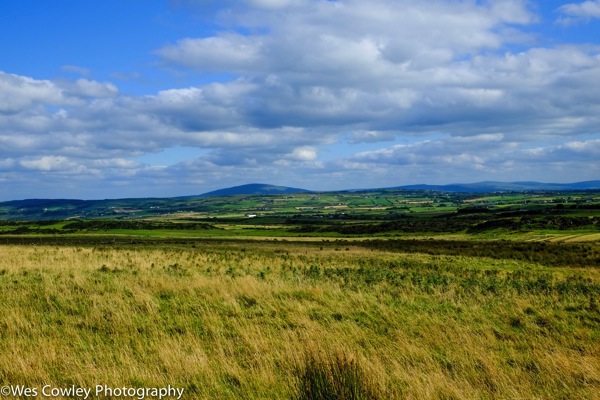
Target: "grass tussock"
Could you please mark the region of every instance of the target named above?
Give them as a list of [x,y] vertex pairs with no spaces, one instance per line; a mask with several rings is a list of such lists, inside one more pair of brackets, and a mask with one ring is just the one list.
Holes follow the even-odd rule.
[[284,243],[230,243],[208,245],[30,246],[0,246],[0,384],[42,385],[93,387],[99,385],[149,387],[175,386],[185,388],[185,398],[199,399],[332,398],[449,399],[595,399],[600,391],[600,272],[596,266],[550,267],[520,260],[412,253],[349,246],[341,252],[314,244],[288,246]]
[[374,400],[387,398],[376,385],[373,381],[373,375],[366,372],[358,360],[343,353],[326,354],[312,350],[307,350],[302,363],[298,369],[298,391],[296,400]]

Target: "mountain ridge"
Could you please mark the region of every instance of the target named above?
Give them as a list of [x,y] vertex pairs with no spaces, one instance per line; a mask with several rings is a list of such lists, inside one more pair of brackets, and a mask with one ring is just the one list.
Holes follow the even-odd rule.
[[532,181],[503,182],[499,181],[484,181],[472,183],[456,183],[440,185],[418,184],[404,185],[391,187],[332,190],[311,190],[307,189],[258,183],[254,183],[229,187],[194,195],[169,197],[168,198],[152,197],[108,199],[91,199],[87,200],[62,198],[58,199],[34,198],[15,200],[0,201],[0,205],[8,206],[29,205],[33,203],[38,206],[57,205],[67,203],[88,203],[114,201],[128,201],[180,199],[237,195],[267,195],[303,193],[352,192],[387,190],[420,190],[465,193],[539,191],[600,190],[600,180],[592,180],[569,183],[547,183]]
[[430,185],[424,184],[406,185],[390,188],[398,190],[425,190],[468,193],[487,192],[524,191],[533,191],[537,190],[546,191],[593,190],[600,190],[600,180],[593,180],[591,181],[586,181],[570,183],[547,183],[532,181],[519,181],[511,182],[489,181],[484,181],[472,183],[458,183],[442,185]]
[[319,193],[353,191],[402,190],[424,190],[450,192],[455,192],[474,193],[518,191],[559,191],[582,190],[600,190],[600,180],[593,180],[568,183],[549,183],[533,181],[516,181],[512,182],[492,181],[485,181],[470,183],[456,183],[440,185],[419,184],[403,185],[391,187],[354,189],[350,190],[312,190],[299,188],[258,183],[247,184],[220,189],[204,193],[199,195],[185,196],[186,198],[193,197],[221,196],[234,195],[259,195],[282,194],[305,193]]

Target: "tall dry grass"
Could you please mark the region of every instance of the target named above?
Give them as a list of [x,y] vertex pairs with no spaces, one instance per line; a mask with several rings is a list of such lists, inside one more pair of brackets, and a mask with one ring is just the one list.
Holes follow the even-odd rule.
[[51,385],[171,386],[185,387],[185,398],[261,399],[270,398],[304,398],[311,371],[334,386],[346,377],[364,397],[417,399],[600,399],[600,275],[596,268],[548,268],[524,262],[450,256],[393,253],[355,248],[320,249],[318,243],[299,246],[258,242],[250,246],[233,243],[208,246],[137,246],[105,247],[0,246],[0,384]]

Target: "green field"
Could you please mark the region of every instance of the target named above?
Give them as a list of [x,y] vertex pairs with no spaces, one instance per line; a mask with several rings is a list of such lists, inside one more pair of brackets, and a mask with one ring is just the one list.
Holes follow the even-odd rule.
[[309,193],[282,195],[237,195],[217,197],[98,200],[25,200],[0,203],[0,220],[14,221],[86,219],[137,219],[142,218],[179,219],[194,218],[204,220],[238,218],[246,218],[250,214],[260,218],[286,218],[302,216],[308,218],[328,218],[342,215],[361,220],[398,218],[398,216],[424,213],[430,216],[452,213],[458,210],[473,208],[486,209],[490,211],[562,211],[566,213],[584,210],[598,210],[600,205],[600,191],[558,192],[456,193],[426,191],[382,190],[380,191]]
[[593,234],[600,232],[600,193],[596,191],[488,194],[442,193],[422,191],[382,191],[374,192],[277,195],[239,195],[235,196],[179,199],[133,199],[96,201],[40,200],[0,203],[0,235],[123,235],[151,237],[362,237],[435,237],[452,235],[472,239],[514,239],[523,235],[551,240],[566,233],[593,240]]
[[183,388],[185,399],[600,399],[600,211],[597,193],[456,195],[417,193],[290,195],[177,200],[181,210],[151,214],[142,203],[121,202],[111,215],[72,218],[62,215],[44,219],[6,218],[0,224],[0,386],[12,385],[93,388],[99,385],[137,389],[171,387]]

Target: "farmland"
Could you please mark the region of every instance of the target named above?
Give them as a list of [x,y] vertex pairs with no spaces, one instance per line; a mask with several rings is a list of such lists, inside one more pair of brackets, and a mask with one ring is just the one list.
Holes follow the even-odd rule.
[[184,398],[210,399],[321,398],[345,398],[408,399],[595,399],[600,391],[600,257],[598,193],[460,194],[454,195],[425,192],[381,194],[308,194],[182,200],[202,204],[202,210],[188,206],[162,213],[149,213],[147,204],[121,204],[119,210],[140,210],[93,217],[29,219],[7,218],[0,224],[0,325],[0,376],[2,385],[55,386],[184,387]]
[[596,191],[568,192],[494,193],[447,193],[423,191],[399,191],[384,190],[364,192],[301,193],[290,195],[239,195],[233,196],[160,199],[133,199],[90,201],[60,200],[30,200],[0,203],[0,235],[41,234],[117,234],[160,237],[355,237],[363,236],[377,237],[466,235],[470,238],[512,238],[515,234],[550,239],[556,235],[563,237],[566,231],[578,236],[598,233],[600,217],[600,193]]

